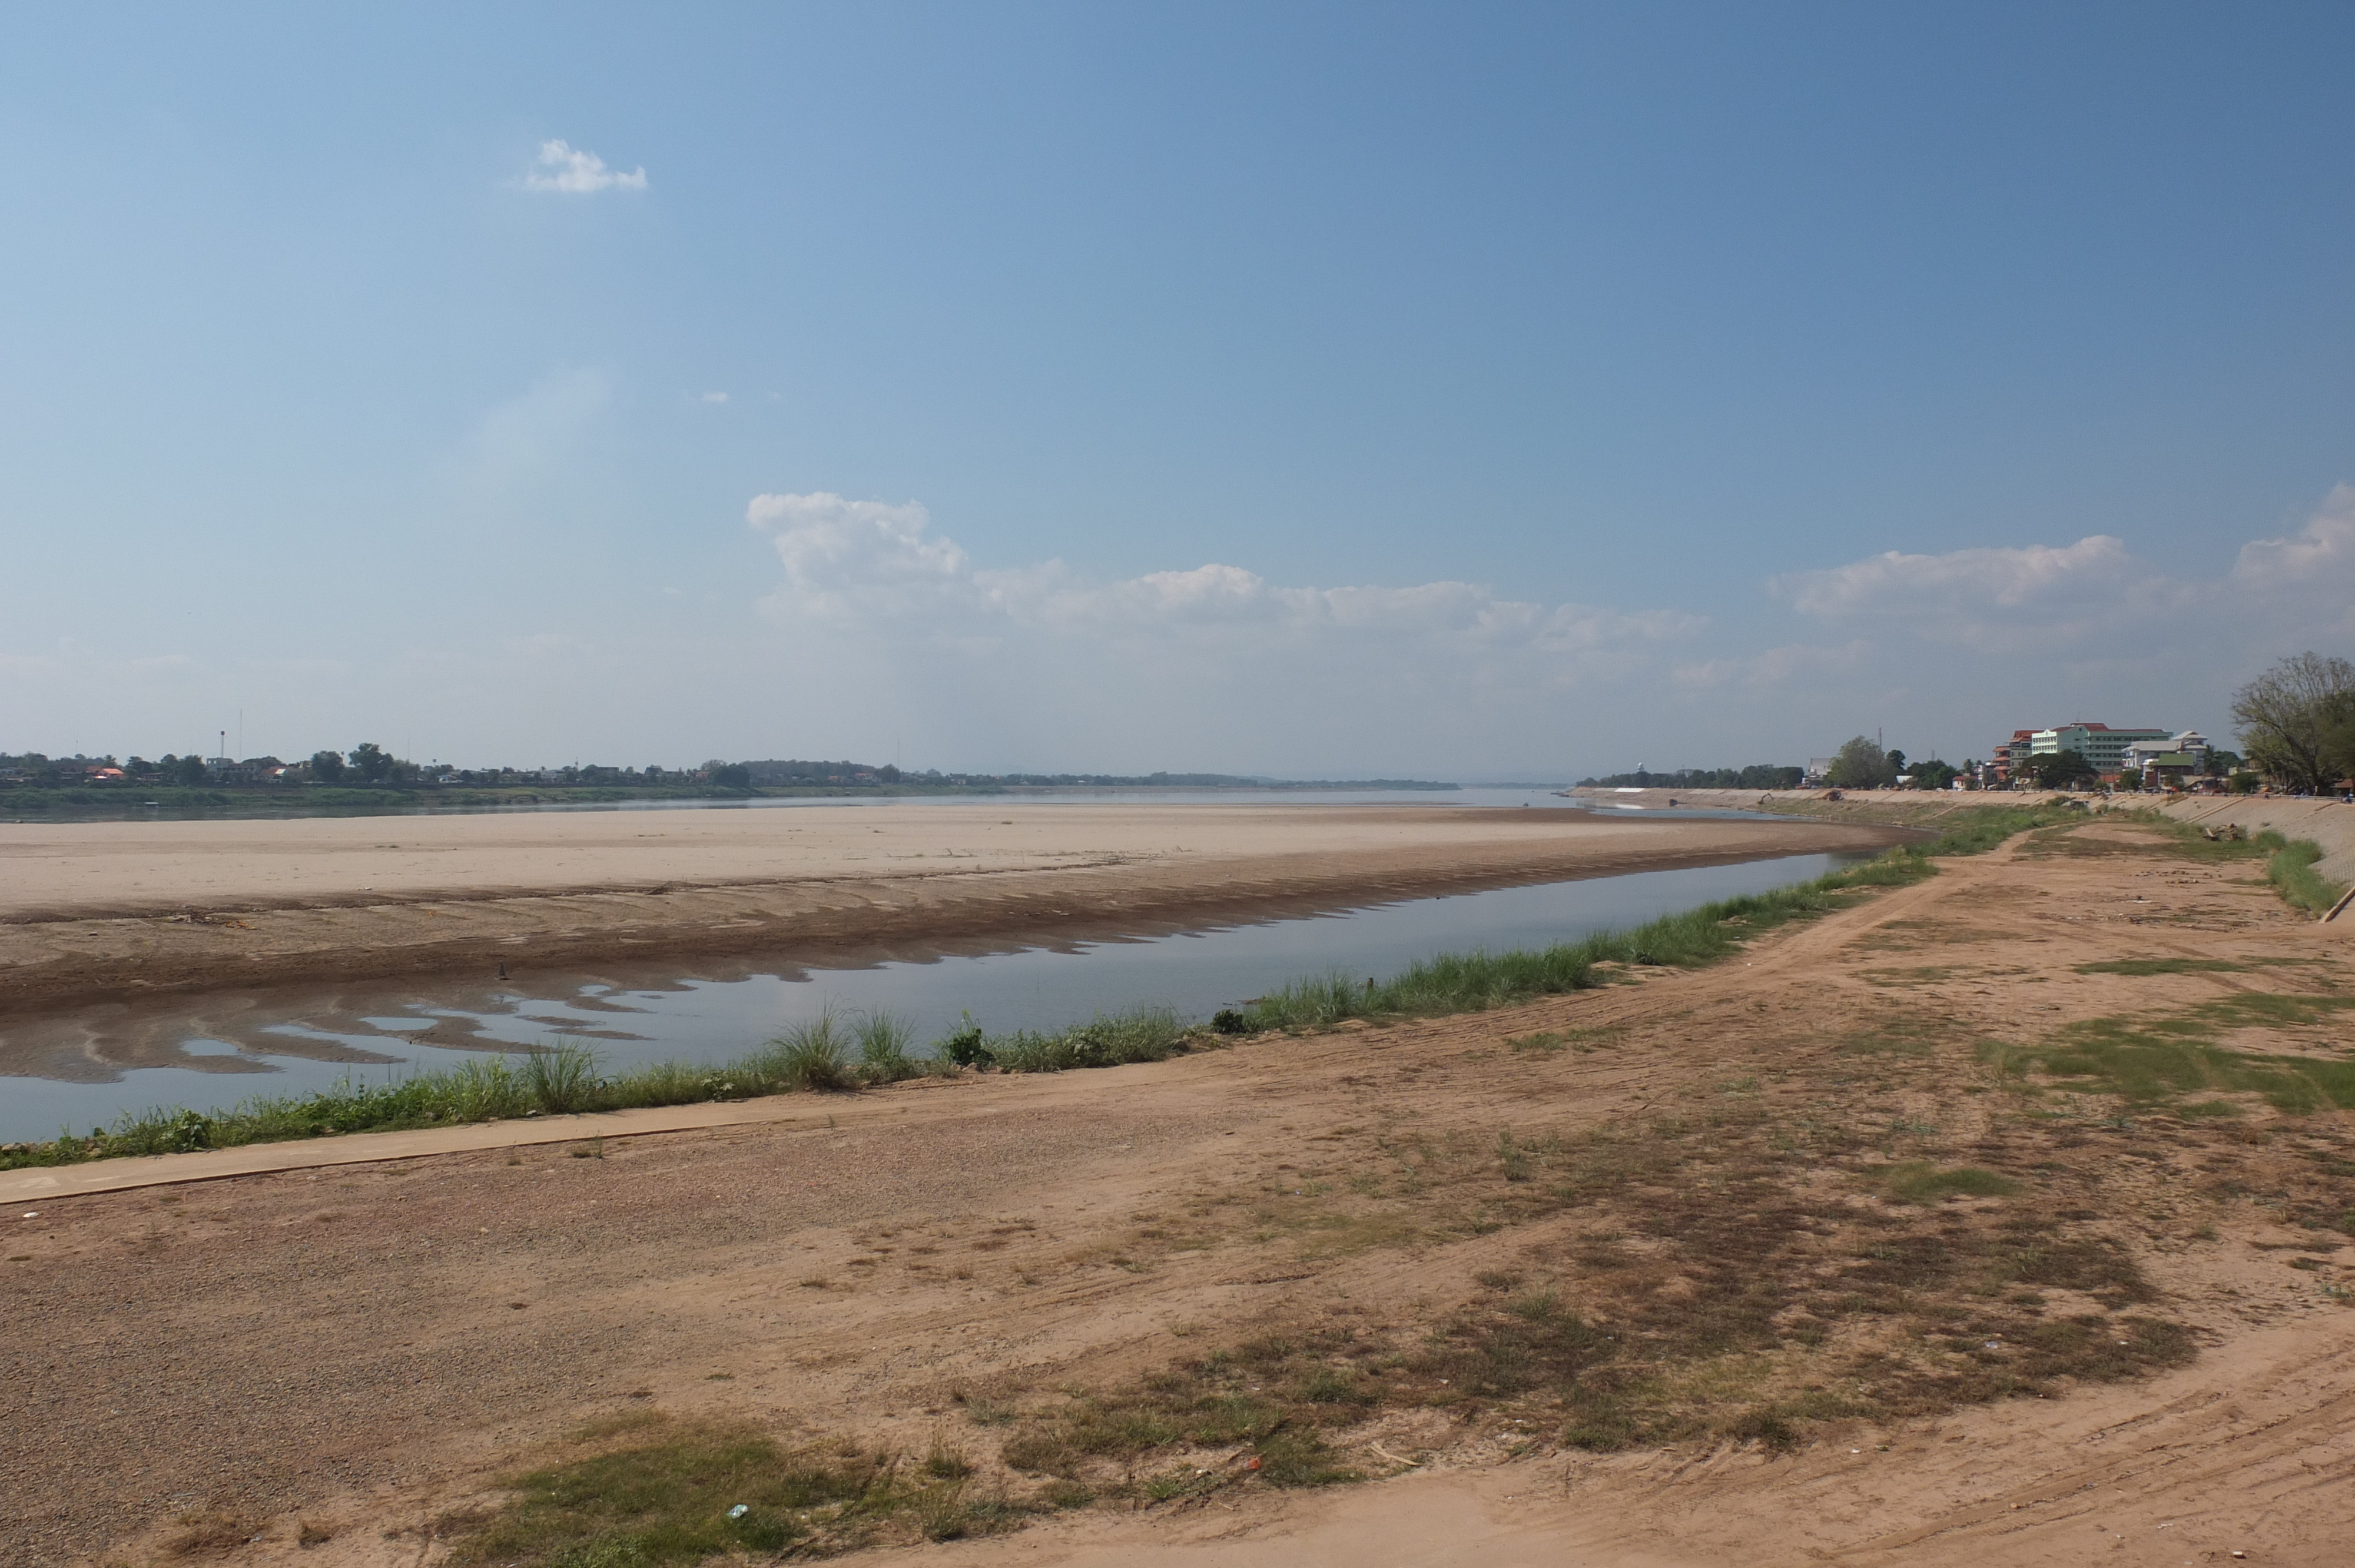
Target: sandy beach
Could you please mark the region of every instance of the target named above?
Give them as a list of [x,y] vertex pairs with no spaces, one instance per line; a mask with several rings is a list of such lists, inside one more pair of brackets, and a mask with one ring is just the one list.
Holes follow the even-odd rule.
[[378,976],[494,972],[498,965],[578,968],[602,961],[789,950],[799,954],[983,938],[1133,935],[1484,887],[1836,851],[1873,851],[1908,836],[1886,824],[1721,820],[1607,820],[1572,810],[1399,806],[1003,803],[987,801],[844,808],[626,811],[253,821],[0,824],[0,1003],[21,1011],[212,988]]

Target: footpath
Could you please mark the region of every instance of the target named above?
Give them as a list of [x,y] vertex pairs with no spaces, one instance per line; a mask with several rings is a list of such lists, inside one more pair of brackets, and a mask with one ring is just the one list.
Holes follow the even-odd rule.
[[812,1118],[822,1114],[854,1116],[860,1107],[843,1106],[815,1109],[811,1097],[804,1095],[575,1115],[519,1118],[416,1130],[353,1134],[167,1155],[104,1159],[76,1165],[23,1169],[0,1174],[0,1206],[161,1185],[207,1181],[256,1174],[421,1158],[443,1154]]

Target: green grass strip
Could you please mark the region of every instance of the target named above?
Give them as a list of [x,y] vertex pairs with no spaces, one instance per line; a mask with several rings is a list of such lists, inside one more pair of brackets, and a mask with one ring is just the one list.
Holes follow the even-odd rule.
[[1606,931],[1542,949],[1443,955],[1420,961],[1384,981],[1337,973],[1295,981],[1220,1022],[1235,1030],[1320,1028],[1350,1019],[1430,1016],[1485,1010],[1595,987],[1610,980],[1599,965],[1696,967],[1722,959],[1764,930],[1842,907],[1862,890],[1907,885],[1935,874],[1935,859],[1984,853],[2019,832],[2083,820],[2082,813],[2066,808],[1990,806],[1967,809],[1948,818],[1939,837],[1793,886],[1710,903],[1623,931]]
[[2266,862],[2266,878],[2287,903],[2318,916],[2328,912],[2346,892],[2346,888],[2321,876],[2313,867],[2324,853],[2313,841],[2284,842],[2280,834],[2268,831],[2258,835],[2255,842],[2273,851]]

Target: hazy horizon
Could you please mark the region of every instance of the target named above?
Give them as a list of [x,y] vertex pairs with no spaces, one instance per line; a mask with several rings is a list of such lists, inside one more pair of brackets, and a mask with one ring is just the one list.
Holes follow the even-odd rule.
[[2355,107],[2339,80],[2355,33],[2345,7],[2083,7],[1200,5],[1168,11],[921,5],[697,10],[423,6],[387,15],[269,6],[25,12],[0,62],[0,126],[14,154],[0,398],[0,751],[211,754],[218,732],[286,758],[359,743],[461,766],[837,757],[953,770],[1525,780],[1806,759],[1875,730],[1913,757],[1979,758],[2014,728],[2084,719],[2229,734],[2230,690],[2286,652],[2355,652]]

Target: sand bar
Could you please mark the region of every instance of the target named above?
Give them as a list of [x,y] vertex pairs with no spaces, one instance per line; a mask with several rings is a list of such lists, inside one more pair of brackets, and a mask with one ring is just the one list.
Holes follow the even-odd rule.
[[222,987],[651,959],[996,938],[1145,933],[1484,887],[1886,846],[1906,832],[1881,825],[1735,820],[1605,820],[1573,810],[1446,808],[1443,806],[923,803],[872,808],[727,810],[247,821],[0,824],[0,1004],[20,1010]]

